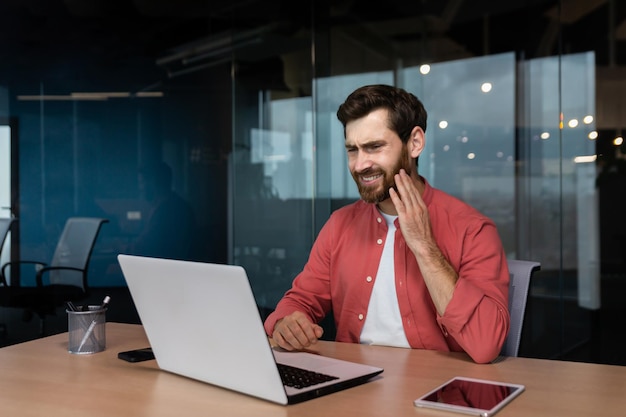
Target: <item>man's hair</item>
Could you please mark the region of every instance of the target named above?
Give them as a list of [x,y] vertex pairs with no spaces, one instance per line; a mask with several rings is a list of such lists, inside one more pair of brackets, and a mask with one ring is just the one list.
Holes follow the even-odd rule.
[[407,142],[414,127],[419,125],[425,133],[427,125],[427,113],[421,101],[414,95],[400,88],[388,85],[369,85],[361,87],[352,92],[338,108],[337,115],[339,121],[343,124],[345,137],[345,128],[347,123],[361,118],[378,109],[388,109],[388,128],[397,133],[403,143]]

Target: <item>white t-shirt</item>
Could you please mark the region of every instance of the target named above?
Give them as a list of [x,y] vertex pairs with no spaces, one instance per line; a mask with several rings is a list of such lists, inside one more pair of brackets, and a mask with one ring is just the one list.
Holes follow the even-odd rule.
[[404,331],[399,308],[395,284],[394,254],[395,228],[394,220],[398,217],[381,213],[388,226],[388,231],[372,293],[365,322],[360,337],[360,343],[401,347],[410,347]]

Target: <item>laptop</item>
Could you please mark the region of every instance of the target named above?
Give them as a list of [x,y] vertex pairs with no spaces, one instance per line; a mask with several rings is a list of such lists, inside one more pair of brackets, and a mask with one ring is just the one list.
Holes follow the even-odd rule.
[[[331,358],[308,352],[288,352],[270,345],[246,272],[242,266],[184,261],[119,254],[118,260],[159,368],[166,371],[280,404],[293,404],[366,383],[383,372],[383,368]],[[322,376],[322,381],[308,387],[301,387],[291,382],[284,383],[278,370],[290,367],[309,369]]]

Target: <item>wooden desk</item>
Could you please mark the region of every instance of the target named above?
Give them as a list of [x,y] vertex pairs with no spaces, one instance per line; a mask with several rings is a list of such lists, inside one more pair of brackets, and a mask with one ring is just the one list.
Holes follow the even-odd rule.
[[143,416],[149,417],[238,416],[252,417],[267,416],[296,416],[300,417],[329,415],[345,417],[388,416],[450,416],[454,414],[439,411],[416,409],[412,403],[413,399],[456,375],[526,384],[526,391],[497,415],[503,416],[622,416],[626,407],[626,367],[521,358],[508,358],[496,364],[476,365],[464,354],[322,342],[315,345],[321,354],[377,365],[385,369],[380,378],[364,385],[292,406],[281,406],[158,370],[154,361],[131,364],[117,359],[117,352],[148,346],[143,328],[139,325],[107,323],[107,350],[93,355],[72,355],[67,352],[67,333],[60,334],[0,349],[0,408],[2,416],[78,416],[82,417]]

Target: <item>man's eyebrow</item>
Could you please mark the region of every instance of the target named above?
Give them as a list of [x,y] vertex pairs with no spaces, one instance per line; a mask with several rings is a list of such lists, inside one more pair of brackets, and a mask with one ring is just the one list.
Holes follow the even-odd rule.
[[365,147],[372,146],[376,146],[383,145],[387,143],[385,140],[377,139],[375,139],[364,143],[363,146]]
[[383,140],[375,139],[373,139],[362,143],[358,146],[352,142],[345,142],[345,147],[348,148],[353,148],[357,147],[366,148],[370,147],[383,145],[387,143]]

